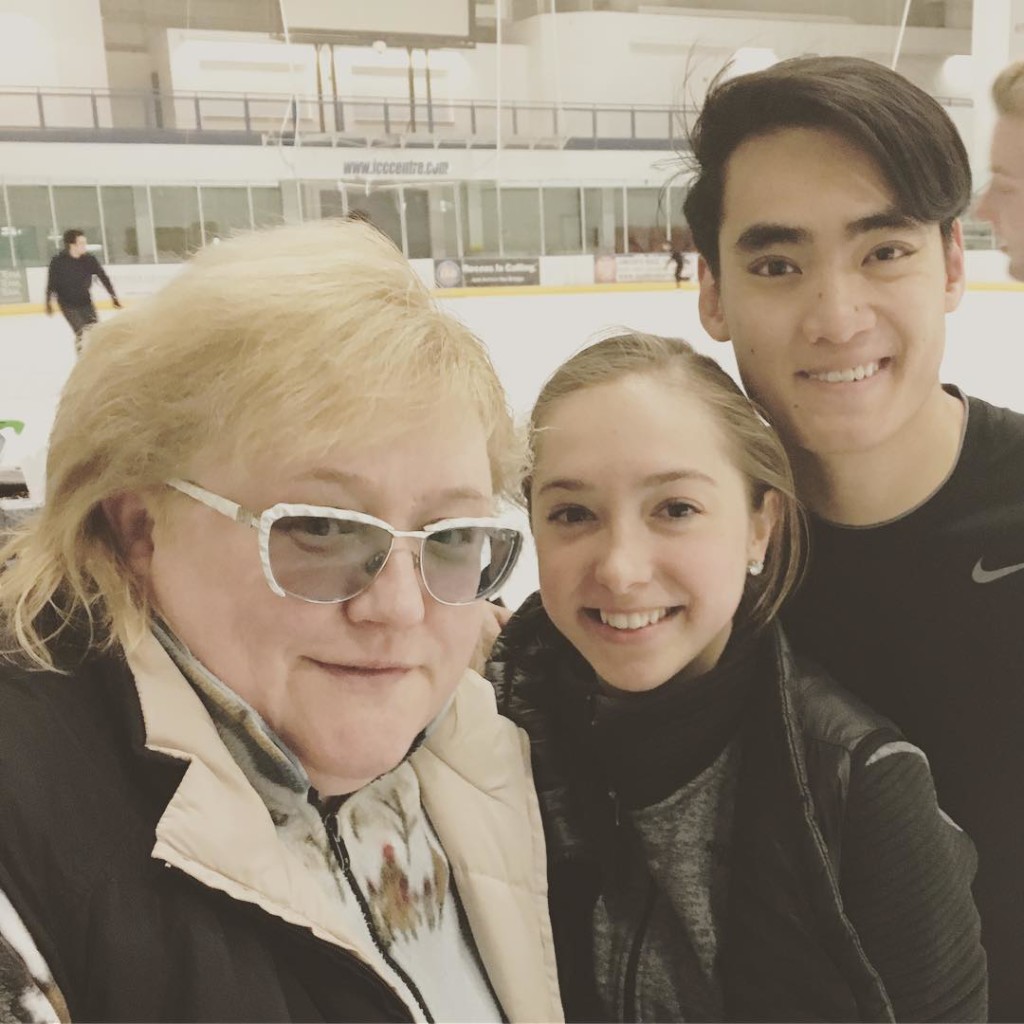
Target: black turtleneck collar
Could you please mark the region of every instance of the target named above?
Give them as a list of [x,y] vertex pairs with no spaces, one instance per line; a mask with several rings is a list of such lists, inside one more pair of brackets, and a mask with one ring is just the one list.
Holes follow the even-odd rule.
[[755,635],[734,633],[716,667],[698,678],[684,678],[682,672],[651,691],[637,692],[620,691],[599,680],[593,693],[590,735],[594,756],[604,770],[606,781],[623,808],[642,808],[663,800],[709,767],[738,733],[763,661],[764,640]]

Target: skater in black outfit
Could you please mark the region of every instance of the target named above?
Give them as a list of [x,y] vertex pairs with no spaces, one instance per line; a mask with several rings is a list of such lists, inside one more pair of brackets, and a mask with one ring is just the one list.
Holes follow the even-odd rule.
[[98,277],[110,295],[116,309],[122,307],[109,278],[99,261],[87,251],[87,238],[80,229],[69,229],[63,234],[64,250],[51,259],[46,289],[46,312],[48,316],[53,314],[52,298],[55,294],[62,313],[74,332],[76,353],[81,351],[84,329],[98,321],[97,313],[90,296],[90,289],[93,277]]
[[685,258],[679,247],[670,243],[666,242],[663,248],[669,253],[667,263],[674,263],[674,277],[677,289],[683,280],[688,280],[689,276],[685,271]]
[[677,249],[673,249],[670,254],[670,258],[675,264],[674,276],[677,288],[682,281],[688,277],[684,273],[685,262],[683,254]]

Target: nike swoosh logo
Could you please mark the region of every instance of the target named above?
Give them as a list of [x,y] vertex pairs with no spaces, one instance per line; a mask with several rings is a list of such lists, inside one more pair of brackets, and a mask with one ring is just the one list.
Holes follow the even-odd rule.
[[991,570],[985,570],[982,566],[982,561],[980,558],[973,568],[972,573],[972,578],[974,582],[981,584],[989,583],[1022,570],[1024,570],[1024,563],[1008,566],[1002,568]]

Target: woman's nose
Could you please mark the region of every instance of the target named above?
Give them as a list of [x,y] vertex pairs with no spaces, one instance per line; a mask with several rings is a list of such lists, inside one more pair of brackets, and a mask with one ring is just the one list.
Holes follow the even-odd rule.
[[612,593],[624,593],[641,584],[648,582],[652,576],[652,555],[650,539],[643,530],[635,528],[618,528],[606,532],[598,541],[601,547],[595,559],[594,574],[596,581]]

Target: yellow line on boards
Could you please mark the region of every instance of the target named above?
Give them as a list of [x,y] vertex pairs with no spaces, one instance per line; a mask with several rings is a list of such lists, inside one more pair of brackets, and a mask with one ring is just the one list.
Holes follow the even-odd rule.
[[617,282],[586,284],[499,286],[480,286],[440,289],[435,289],[434,294],[440,297],[447,298],[525,295],[550,295],[604,292],[639,292],[684,290],[696,291],[698,286],[693,282],[683,282],[677,290],[674,282]]
[[[677,288],[673,282],[622,282],[618,283],[551,285],[489,286],[434,289],[433,294],[441,298],[487,297],[545,295],[561,295],[595,293],[673,291],[698,291],[698,285],[694,282],[684,282]],[[972,282],[967,285],[968,291],[1024,292],[1024,282]],[[0,316],[34,315],[44,312],[44,305],[37,303],[21,303],[17,304],[0,305]],[[110,310],[114,308],[109,301],[96,303],[96,309]],[[54,316],[60,316],[59,309],[54,309]]]
[[[436,289],[432,293],[439,297],[450,298],[527,295],[551,295],[612,292],[699,291],[696,282],[684,282],[677,288],[673,282],[629,282],[620,283],[557,285],[489,286]],[[1007,292],[1024,291],[1024,282],[968,282],[967,289],[971,291],[1003,291]]]
[[[45,306],[40,303],[17,303],[15,304],[0,304],[0,316],[33,315],[45,312]],[[94,304],[97,310],[110,310],[114,309],[112,302],[107,299]],[[53,317],[62,317],[59,307],[54,306]],[[124,305],[125,300],[121,300]]]

